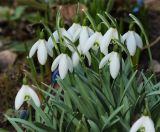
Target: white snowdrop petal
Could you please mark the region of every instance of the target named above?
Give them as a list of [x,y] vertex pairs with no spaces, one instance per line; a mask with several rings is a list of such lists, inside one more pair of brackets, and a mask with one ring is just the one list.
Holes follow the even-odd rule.
[[29,95],[32,99],[37,107],[40,107],[40,102],[39,98],[37,94],[33,89],[29,87],[28,89],[28,93]]
[[62,34],[65,38],[64,38],[67,43],[69,43],[69,42],[66,38],[68,38],[70,41],[73,41],[72,37],[63,27],[61,30]]
[[133,32],[130,32],[127,39],[126,40],[127,48],[131,56],[134,56],[136,51],[136,42]]
[[119,37],[118,36],[118,32],[116,28],[115,30],[114,28],[113,33],[112,39],[118,39]]
[[49,55],[49,56],[53,57],[53,50],[46,45],[47,52]]
[[122,41],[124,44],[125,41],[128,37],[128,35],[130,31],[126,32],[122,37]]
[[61,79],[64,79],[68,71],[68,64],[66,55],[63,55],[60,60],[59,65],[59,72]]
[[107,63],[110,58],[111,53],[109,54],[107,54],[101,61],[99,65],[99,69],[103,68],[106,63]]
[[84,47],[86,42],[89,37],[88,30],[87,32],[87,27],[86,26],[82,26],[82,28],[80,34],[79,45],[80,43],[80,48],[83,49],[83,47]]
[[100,46],[101,53],[102,52],[106,50],[104,49],[107,49],[110,43],[112,38],[113,32],[113,30],[115,29],[111,28],[104,34],[102,41],[102,42]]
[[51,69],[51,71],[54,71],[57,67],[61,58],[63,54],[60,54],[60,55],[56,57],[52,64]]
[[145,118],[142,117],[136,121],[132,126],[130,130],[130,132],[136,132],[142,127],[143,119]]
[[101,52],[105,55],[109,54],[108,53],[108,47],[102,51]]
[[[47,46],[51,49],[54,47],[54,43],[51,36],[50,36],[47,42]],[[57,30],[53,33],[53,36],[56,43],[58,43],[59,38]]]
[[90,37],[92,34],[94,34],[94,31],[89,27],[87,27],[88,33]]
[[89,51],[89,50],[94,44],[95,43],[98,36],[97,33],[95,33],[87,40],[82,52],[85,54],[85,53]]
[[18,92],[15,99],[15,109],[18,110],[20,108],[24,101],[24,99],[26,92],[26,87],[24,84]]
[[110,62],[111,60],[110,65],[110,73],[113,79],[115,79],[117,76],[119,72],[120,68],[120,62],[118,53],[112,52],[111,55]]
[[48,54],[52,57],[53,57],[53,46],[50,46],[46,40],[44,40],[47,51]]
[[89,52],[88,52],[84,55],[87,57],[89,66],[91,66],[91,56]]
[[57,32],[57,30],[53,32],[53,36],[56,42],[60,41],[59,40],[58,30]]
[[69,71],[72,72],[73,72],[73,65],[72,61],[69,56],[67,56],[68,66]]
[[40,41],[39,39],[32,47],[30,50],[29,55],[30,58],[34,55],[39,45]]
[[75,42],[79,39],[81,30],[81,26],[79,25],[76,30],[72,36],[73,40],[73,42]]
[[71,24],[73,25],[66,31],[71,35],[73,35],[77,27],[77,24],[75,23]]
[[72,60],[74,68],[75,67],[78,65],[79,61],[79,57],[77,52],[74,52],[72,55]]
[[143,125],[145,129],[145,132],[155,132],[154,124],[150,117],[146,116],[144,116],[144,120]]
[[39,63],[42,65],[44,65],[46,63],[47,59],[47,49],[45,43],[44,39],[43,41],[42,39],[41,42],[38,47],[37,55]]
[[140,36],[135,32],[134,33],[135,38],[136,42],[136,45],[140,48],[144,47],[143,46],[143,42]]

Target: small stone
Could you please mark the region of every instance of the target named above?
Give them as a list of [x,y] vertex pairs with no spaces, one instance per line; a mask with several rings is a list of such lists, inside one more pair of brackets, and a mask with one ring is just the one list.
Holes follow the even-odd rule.
[[160,64],[157,60],[153,60],[151,65],[151,69],[156,73],[159,73],[160,71]]
[[12,52],[8,50],[4,50],[6,51],[1,51],[0,54],[0,72],[2,72],[6,70],[9,66],[13,65],[17,57],[17,54]]

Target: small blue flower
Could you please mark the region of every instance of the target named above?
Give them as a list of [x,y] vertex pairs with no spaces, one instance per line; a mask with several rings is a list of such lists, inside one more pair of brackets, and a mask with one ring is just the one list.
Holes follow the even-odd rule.
[[59,72],[58,69],[57,69],[53,71],[51,77],[51,79],[52,83],[56,83],[57,81],[57,77],[59,76]]
[[29,114],[28,110],[21,110],[19,114],[20,118],[21,119],[25,119],[26,120],[27,119]]
[[133,8],[132,12],[135,14],[138,14],[140,12],[140,8],[138,7],[134,7],[136,8]]

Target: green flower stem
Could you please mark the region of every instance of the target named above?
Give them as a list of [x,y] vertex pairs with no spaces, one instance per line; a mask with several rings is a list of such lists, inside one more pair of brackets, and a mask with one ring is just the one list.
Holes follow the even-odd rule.
[[96,25],[94,20],[88,12],[88,11],[83,10],[83,11],[87,17],[91,24],[94,30],[95,32],[96,30]]
[[101,19],[108,29],[111,27],[108,21],[103,15],[99,14],[97,14],[100,19]]
[[59,38],[60,42],[60,44],[61,44],[65,45],[64,44],[62,40],[62,35],[60,31],[60,22],[61,18],[60,11],[59,9],[56,16],[56,26]]

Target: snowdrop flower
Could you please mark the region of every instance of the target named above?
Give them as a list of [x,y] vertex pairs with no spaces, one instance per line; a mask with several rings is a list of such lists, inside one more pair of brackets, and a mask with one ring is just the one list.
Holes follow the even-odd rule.
[[154,124],[150,117],[148,116],[143,116],[135,122],[132,126],[130,130],[130,132],[136,132],[141,128],[145,129],[145,132],[155,132]]
[[72,61],[68,55],[66,54],[62,54],[64,53],[61,54],[58,56],[56,58],[53,62],[51,68],[52,72],[53,71],[58,67],[59,74],[62,80],[63,79],[64,79],[69,69],[70,72],[73,72],[73,65]]
[[71,24],[73,25],[66,31],[72,36],[72,41],[73,43],[77,41],[80,35],[81,27],[82,26],[76,23]]
[[22,85],[21,89],[19,90],[16,96],[15,101],[15,109],[18,110],[26,99],[28,99],[28,97],[32,98],[32,99],[37,107],[40,107],[40,101],[37,94],[36,93],[30,86],[26,85]]
[[115,79],[117,76],[119,72],[120,68],[120,62],[118,53],[113,51],[113,52],[110,53],[105,56],[101,61],[99,65],[99,69],[103,68],[106,63],[109,62],[110,68],[110,73],[113,79]]
[[127,41],[126,42],[127,48],[131,56],[134,56],[136,51],[136,47],[142,48],[143,47],[143,43],[141,37],[135,32],[133,31],[129,31],[123,35],[122,38],[123,42]]
[[94,47],[94,45],[96,43],[101,44],[102,38],[102,34],[99,32],[95,32],[95,33],[90,36],[92,37],[89,37],[85,44],[83,48],[83,53],[86,54],[90,49],[91,48],[93,47],[93,48],[98,49]]
[[52,55],[50,53],[49,48],[47,44],[46,40],[42,39],[39,39],[32,47],[30,50],[29,54],[29,58],[33,57],[33,56],[37,50],[37,54],[38,60],[41,65],[44,65],[46,63],[47,59],[47,54],[49,54],[52,58]]
[[107,53],[108,55],[108,47],[112,39],[118,39],[118,33],[117,29],[113,28],[109,28],[109,30],[104,34],[100,47],[101,52],[106,55]]
[[[77,52],[76,50],[74,53],[73,51],[72,58],[73,66],[75,67],[79,64],[80,58],[78,57],[80,57]],[[89,52],[87,52],[83,55],[86,57],[88,61],[89,67],[91,64],[91,56]],[[81,56],[82,52],[80,48],[80,44],[77,48],[78,51]]]
[[[82,26],[81,29],[79,39],[79,44],[77,48],[77,49],[81,56],[82,52],[83,54],[83,49],[87,40],[90,39],[88,38],[94,34],[94,33],[92,29],[86,26]],[[76,67],[78,64],[80,60],[80,59],[78,54],[75,50],[72,55],[73,66]],[[86,56],[88,60],[89,66],[91,65],[91,56],[89,52],[87,51],[86,50],[84,56]]]
[[82,26],[81,29],[79,40],[79,43],[81,51],[83,51],[83,49],[85,45],[86,42],[91,35],[94,34],[93,30],[90,28],[86,26]]

